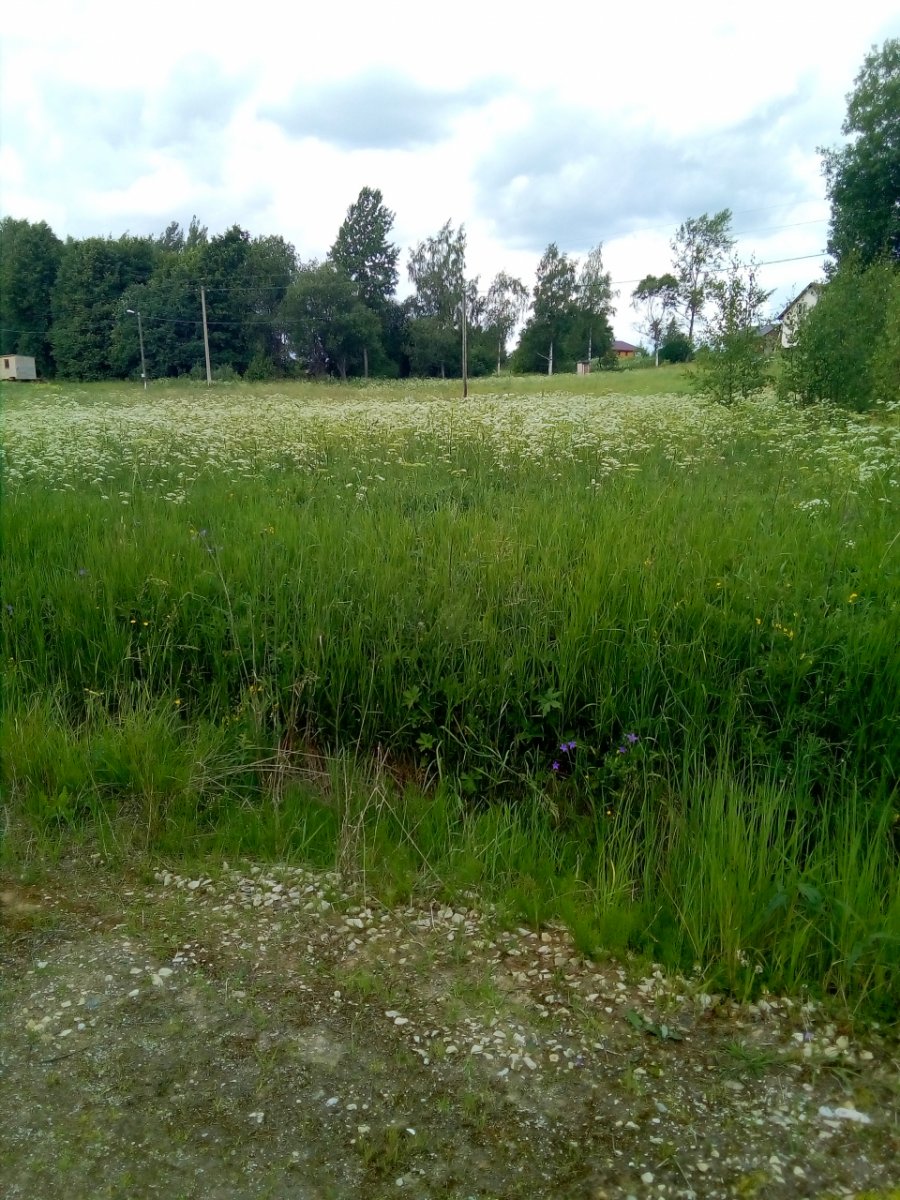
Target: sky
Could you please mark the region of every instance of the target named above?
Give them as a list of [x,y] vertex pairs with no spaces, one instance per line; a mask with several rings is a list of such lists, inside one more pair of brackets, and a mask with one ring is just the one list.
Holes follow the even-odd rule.
[[0,214],[48,222],[60,237],[160,233],[172,219],[186,227],[194,213],[213,235],[237,223],[254,235],[281,234],[305,260],[324,257],[361,186],[378,187],[396,216],[393,238],[401,247],[401,294],[405,294],[407,249],[449,221],[467,227],[467,274],[479,276],[484,290],[500,269],[517,275],[531,288],[538,259],[549,242],[580,258],[599,242],[619,293],[613,333],[627,340],[639,340],[630,295],[640,277],[670,269],[670,240],[682,220],[730,207],[741,256],[756,255],[773,313],[821,272],[829,217],[818,147],[840,144],[847,94],[869,48],[900,32],[896,0],[858,0],[844,16],[799,0],[754,9],[701,0],[680,5],[642,0],[615,9],[569,0],[529,7],[490,0],[460,0],[448,9],[405,0],[370,3],[214,5],[205,0],[138,5],[104,0],[34,0],[0,40]]

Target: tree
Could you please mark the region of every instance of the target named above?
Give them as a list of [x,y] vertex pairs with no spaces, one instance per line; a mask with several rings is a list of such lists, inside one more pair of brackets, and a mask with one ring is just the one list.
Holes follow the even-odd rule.
[[577,306],[588,324],[587,358],[591,360],[595,356],[602,357],[611,344],[612,332],[609,320],[611,314],[613,298],[619,293],[613,291],[610,273],[603,268],[602,242],[588,253],[579,273],[577,295]]
[[678,280],[669,272],[661,276],[647,275],[638,284],[632,294],[632,306],[641,316],[638,329],[650,339],[656,364],[659,365],[659,350],[666,324],[666,320],[673,312],[677,306],[680,293]]
[[121,297],[130,285],[147,283],[161,253],[152,238],[134,238],[126,235],[118,239],[88,238],[78,241],[69,239],[63,249],[60,265],[51,299],[53,322],[50,338],[58,373],[65,377],[83,380],[107,379],[115,373],[112,349],[112,335],[122,310]]
[[661,361],[669,363],[682,363],[690,360],[692,353],[692,346],[687,334],[680,328],[674,318],[671,318],[666,328],[660,348],[659,356]]
[[178,221],[173,220],[167,226],[164,232],[157,240],[158,244],[162,250],[174,253],[179,253],[185,249],[185,235]]
[[455,231],[448,220],[434,237],[426,238],[410,251],[407,265],[408,277],[415,287],[414,310],[417,315],[435,317],[452,326],[458,324],[465,266],[466,237],[464,225]]
[[[425,239],[410,251],[407,267],[409,278],[416,290],[410,308],[410,334],[415,321],[429,317],[435,324],[429,327],[428,341],[441,352],[440,375],[446,377],[448,364],[455,373],[455,360],[460,360],[460,338],[463,295],[465,291],[468,320],[478,305],[477,279],[466,281],[465,276],[466,235],[464,225],[455,231],[448,220],[435,236]],[[419,356],[413,346],[423,341],[422,332],[410,342],[410,359],[413,370]],[[440,337],[434,337],[434,330],[440,330]],[[454,332],[453,339],[445,335]]]
[[184,248],[189,250],[208,244],[208,231],[206,225],[201,225],[196,215],[193,215],[185,238]]
[[863,267],[885,254],[897,262],[900,258],[900,93],[900,38],[887,39],[880,50],[872,48],[854,82],[854,89],[847,97],[848,105],[842,133],[853,140],[841,148],[820,150],[832,210],[828,250],[837,262],[855,251]]
[[52,373],[53,361],[49,334],[51,323],[51,294],[61,260],[63,244],[46,222],[33,223],[6,217],[0,223],[0,335],[3,353],[21,354],[35,357],[38,374],[45,375]]
[[354,283],[330,262],[319,264],[313,263],[303,269],[289,288],[282,306],[281,318],[292,345],[311,373],[316,375],[336,371],[344,381],[352,371],[360,371],[366,351],[378,342],[380,327],[377,315],[359,299]]
[[695,325],[705,306],[713,282],[734,245],[730,230],[732,212],[726,208],[711,216],[704,214],[697,218],[690,218],[680,225],[671,243],[674,273],[678,282],[678,303],[688,327],[687,332],[688,340],[693,346]]
[[213,366],[229,366],[240,374],[245,371],[254,352],[246,325],[247,269],[251,261],[251,238],[249,232],[236,225],[206,241],[188,236],[188,240],[197,246],[199,283],[206,288],[207,319],[211,362]]
[[761,310],[771,293],[760,288],[757,277],[758,267],[753,261],[745,265],[734,256],[724,279],[717,280],[710,286],[714,310],[709,322],[709,340],[699,359],[698,388],[723,404],[729,404],[739,397],[746,398],[762,389],[767,381],[766,361],[758,330],[761,320]]
[[562,365],[563,339],[570,330],[577,299],[577,262],[561,251],[556,243],[549,243],[538,264],[533,292],[532,314],[523,331],[516,354],[517,368],[526,372],[552,371]]
[[794,344],[785,353],[779,386],[781,393],[806,403],[828,402],[861,412],[878,400],[893,401],[900,399],[900,274],[887,258],[864,269],[859,254],[846,254],[830,281],[823,287],[818,301],[799,324]]
[[497,344],[497,373],[499,376],[506,346],[517,325],[523,318],[529,303],[528,290],[520,280],[502,271],[495,277],[488,291],[485,303],[485,330],[493,335]]
[[298,275],[298,261],[295,247],[278,234],[254,238],[250,243],[242,271],[237,283],[243,287],[241,293],[243,311],[244,333],[250,354],[250,361],[256,363],[256,374],[260,373],[261,364],[271,364],[271,374],[282,373],[289,365],[287,345],[280,319],[281,307],[290,286]]
[[360,300],[378,310],[395,291],[398,279],[397,263],[400,249],[388,240],[396,215],[384,205],[381,190],[363,187],[357,199],[348,209],[346,217],[327,257],[355,283]]

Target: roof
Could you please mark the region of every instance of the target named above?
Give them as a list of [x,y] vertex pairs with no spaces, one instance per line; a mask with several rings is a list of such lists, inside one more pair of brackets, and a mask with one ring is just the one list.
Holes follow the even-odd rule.
[[612,349],[616,351],[636,351],[638,347],[622,340],[614,340],[612,344]]
[[801,298],[811,291],[818,293],[824,285],[818,281],[813,281],[804,288],[792,299],[778,315],[777,319],[782,320],[786,315],[798,302]]
[[767,322],[759,325],[754,331],[758,336],[764,337],[777,332],[780,328],[780,324],[777,322]]

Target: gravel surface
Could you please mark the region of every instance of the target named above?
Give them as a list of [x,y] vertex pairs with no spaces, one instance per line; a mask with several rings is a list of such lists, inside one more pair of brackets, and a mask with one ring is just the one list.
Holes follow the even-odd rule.
[[815,1004],[775,996],[744,1006],[704,992],[702,979],[675,978],[650,964],[585,961],[563,928],[505,928],[475,897],[453,906],[425,901],[385,909],[339,875],[288,867],[219,864],[202,876],[160,870],[124,879],[97,862],[49,874],[32,886],[11,880],[0,887],[0,1193],[4,1197],[282,1197],[577,1198],[859,1197],[900,1200],[900,1050],[891,1031],[840,1024]]

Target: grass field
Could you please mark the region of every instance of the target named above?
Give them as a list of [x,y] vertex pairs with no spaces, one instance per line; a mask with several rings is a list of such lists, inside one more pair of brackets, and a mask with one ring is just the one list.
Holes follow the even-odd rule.
[[638,951],[747,995],[763,987],[832,993],[860,1012],[895,1012],[900,996],[900,729],[900,433],[896,413],[851,417],[787,407],[770,398],[729,410],[692,398],[684,371],[665,369],[588,377],[479,381],[465,403],[451,384],[152,386],[43,385],[4,392],[3,621],[5,862],[20,864],[98,840],[107,852],[171,857],[243,854],[351,867],[388,898],[428,887],[446,895],[479,886],[522,921],[563,917],[583,953]]

